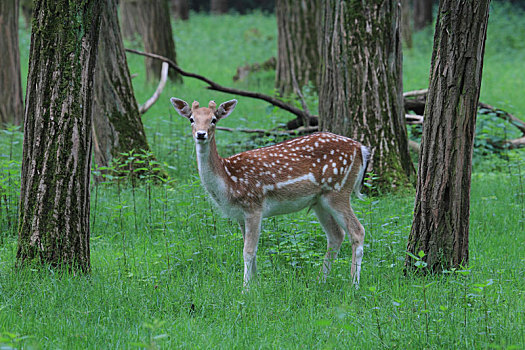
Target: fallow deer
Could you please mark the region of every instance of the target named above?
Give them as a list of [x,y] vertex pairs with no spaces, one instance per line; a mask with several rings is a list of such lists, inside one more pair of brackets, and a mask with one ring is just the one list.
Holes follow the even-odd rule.
[[246,289],[256,272],[256,255],[262,218],[299,211],[304,208],[312,208],[319,220],[327,236],[327,249],[322,268],[322,279],[325,280],[330,271],[332,260],[336,258],[346,233],[352,243],[352,256],[351,275],[355,284],[359,283],[364,241],[364,229],[356,217],[350,205],[350,197],[353,191],[361,198],[360,190],[370,152],[367,147],[349,138],[326,132],[321,132],[289,140],[267,147],[247,151],[222,159],[217,152],[215,137],[216,123],[231,114],[237,104],[237,100],[231,100],[223,103],[217,108],[215,101],[210,101],[208,107],[199,108],[199,103],[194,101],[191,108],[181,99],[171,98],[171,102],[177,112],[190,121],[195,142],[199,174],[203,185],[213,200],[226,216],[238,221],[242,232],[244,243],[243,255],[244,261],[244,285]]

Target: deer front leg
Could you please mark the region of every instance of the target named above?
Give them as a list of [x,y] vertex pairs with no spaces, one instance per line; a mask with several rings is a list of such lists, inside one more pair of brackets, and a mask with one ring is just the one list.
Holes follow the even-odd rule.
[[256,259],[257,247],[260,234],[262,215],[259,213],[250,213],[245,215],[244,228],[244,234],[243,236],[244,242],[243,256],[244,260],[244,286],[247,290],[252,279],[256,274]]

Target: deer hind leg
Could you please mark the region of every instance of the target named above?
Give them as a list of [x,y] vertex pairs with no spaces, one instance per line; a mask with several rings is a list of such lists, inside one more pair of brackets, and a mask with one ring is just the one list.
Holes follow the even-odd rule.
[[326,195],[323,197],[321,203],[326,210],[330,212],[336,221],[343,229],[347,234],[352,244],[352,254],[351,277],[352,275],[354,285],[359,285],[361,267],[363,255],[363,249],[365,232],[363,227],[355,215],[350,205],[350,194],[343,192],[339,192]]
[[337,256],[344,239],[344,233],[343,231],[329,211],[318,205],[313,208],[313,209],[327,237],[327,251],[324,258],[320,273],[320,280],[324,283],[331,270],[331,265]]
[[253,277],[255,277],[257,269],[256,264],[256,256],[261,227],[261,223],[262,217],[261,213],[247,213],[245,216],[244,225],[241,222],[241,230],[244,226],[243,234],[244,246],[243,250],[244,266],[244,287],[247,289]]

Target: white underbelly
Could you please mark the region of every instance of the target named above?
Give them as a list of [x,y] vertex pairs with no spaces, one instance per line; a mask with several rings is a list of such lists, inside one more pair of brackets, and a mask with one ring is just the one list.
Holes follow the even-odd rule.
[[295,198],[292,200],[277,200],[270,198],[265,199],[263,205],[263,217],[269,217],[282,214],[286,214],[296,212],[310,206],[314,204],[316,200],[317,195],[310,195],[302,197]]

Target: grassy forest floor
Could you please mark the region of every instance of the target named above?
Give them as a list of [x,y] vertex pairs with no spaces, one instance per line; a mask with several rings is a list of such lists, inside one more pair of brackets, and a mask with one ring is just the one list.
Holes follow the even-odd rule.
[[[202,82],[186,79],[182,85],[169,84],[158,102],[143,118],[152,149],[172,178],[162,186],[146,178],[141,185],[103,183],[92,187],[91,220],[91,275],[80,278],[48,269],[15,270],[17,201],[19,195],[22,134],[12,129],[0,132],[0,348],[55,348],[72,349],[97,348],[377,348],[471,348],[525,349],[525,151],[494,153],[486,148],[486,135],[510,136],[514,130],[496,117],[479,117],[472,184],[470,239],[470,265],[466,268],[431,277],[405,276],[403,270],[406,244],[411,225],[414,191],[355,200],[353,205],[367,232],[360,289],[352,288],[349,274],[351,253],[350,244],[346,242],[326,284],[316,282],[327,240],[312,213],[306,212],[264,220],[258,256],[259,279],[249,293],[242,294],[242,237],[236,224],[220,216],[200,187],[189,123],[173,112],[168,99],[172,96],[205,104],[212,99],[219,103],[235,97],[240,101],[234,113],[220,124],[227,127],[272,128],[293,117],[256,100],[206,90]],[[217,17],[193,14],[189,21],[173,23],[179,63],[183,69],[204,75],[222,84],[273,94],[274,72],[259,72],[236,84],[231,81],[237,66],[264,61],[276,53],[277,31],[275,17],[256,13],[244,16],[228,15]],[[481,100],[525,120],[525,41],[525,14],[508,6],[493,4],[488,31]],[[433,37],[430,29],[414,35],[414,48],[404,50],[404,91],[427,88]],[[258,140],[240,133],[218,132],[219,152],[224,156],[277,141],[270,137]],[[129,54],[130,72],[140,74],[133,81],[139,103],[143,103],[156,88],[145,83],[143,58]],[[20,33],[23,81],[27,74],[30,32],[22,27]],[[312,111],[316,110],[316,95],[305,90]],[[410,136],[416,139],[418,130],[410,129]]]

